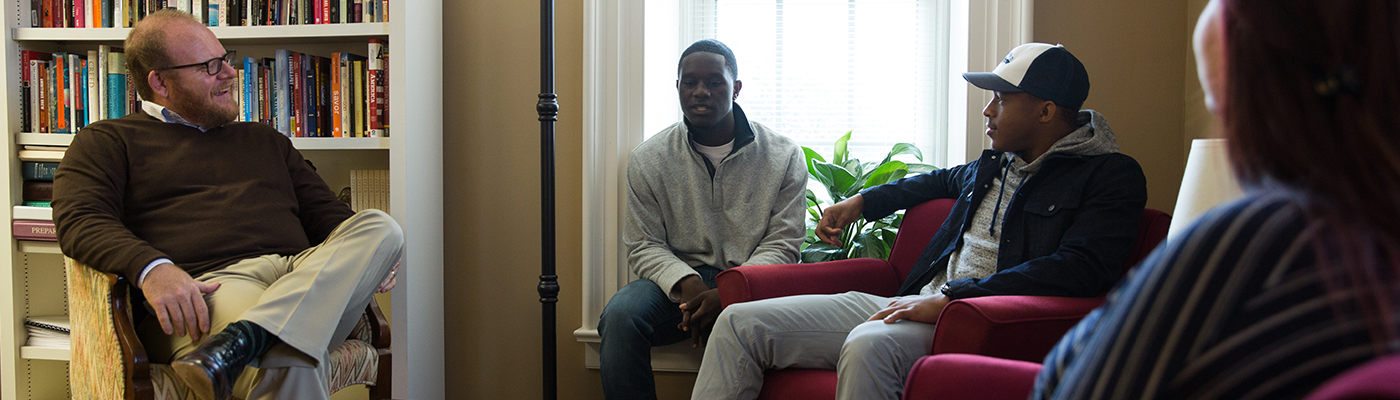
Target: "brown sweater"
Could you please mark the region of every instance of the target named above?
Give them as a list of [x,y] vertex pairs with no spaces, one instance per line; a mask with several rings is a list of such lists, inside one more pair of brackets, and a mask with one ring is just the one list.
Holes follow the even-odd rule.
[[334,228],[354,213],[332,192],[285,136],[263,123],[233,123],[205,132],[185,125],[162,122],[144,113],[136,113],[122,118],[98,121],[77,133],[55,175],[53,211],[60,246],[64,254],[103,271],[122,274],[135,283],[148,263],[164,256],[194,276],[252,257],[271,254],[292,255],[324,240]]

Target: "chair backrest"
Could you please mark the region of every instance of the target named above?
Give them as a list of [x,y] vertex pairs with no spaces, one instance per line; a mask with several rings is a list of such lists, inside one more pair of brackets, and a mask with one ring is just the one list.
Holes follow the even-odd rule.
[[912,267],[949,215],[956,199],[935,199],[909,208],[906,212],[888,260],[897,271],[901,281],[907,277]]
[[1400,355],[1391,355],[1376,359],[1360,366],[1351,369],[1329,380],[1306,397],[1305,400],[1380,400],[1384,399],[1393,400],[1400,399],[1400,380],[1395,379],[1400,373]]
[[[948,217],[956,199],[935,199],[915,206],[907,210],[888,260],[897,271],[901,280],[905,278],[930,241]],[[1146,208],[1141,217],[1138,233],[1133,247],[1124,263],[1124,273],[1151,253],[1165,238],[1172,218],[1162,211]]]
[[1147,256],[1166,238],[1171,222],[1171,216],[1162,211],[1146,208],[1143,212],[1140,222],[1138,233],[1133,247],[1125,261],[1123,270],[1124,274],[1130,268],[1142,261]]

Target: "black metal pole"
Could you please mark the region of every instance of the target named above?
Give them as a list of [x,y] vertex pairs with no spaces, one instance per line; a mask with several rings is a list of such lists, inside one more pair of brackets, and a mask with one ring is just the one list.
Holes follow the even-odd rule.
[[538,119],[541,124],[541,151],[542,261],[540,281],[538,288],[542,305],[543,394],[545,400],[557,400],[556,304],[559,291],[558,278],[555,273],[556,253],[555,212],[555,180],[554,127],[558,112],[557,96],[554,92],[553,0],[541,0],[540,50],[541,74],[541,91],[537,105]]

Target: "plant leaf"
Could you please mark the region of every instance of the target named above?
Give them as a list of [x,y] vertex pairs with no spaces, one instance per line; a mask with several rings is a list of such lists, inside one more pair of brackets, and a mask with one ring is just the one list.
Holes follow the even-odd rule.
[[908,166],[910,174],[922,174],[927,173],[941,169],[930,164],[916,163],[909,163]]
[[871,172],[869,177],[864,184],[863,188],[868,188],[888,183],[906,176],[908,172],[908,166],[903,162],[897,160],[890,161],[882,165]]
[[812,165],[814,160],[825,162],[826,160],[820,155],[815,151],[805,146],[802,146],[803,152],[804,150],[805,159],[804,161],[809,171],[809,175],[815,175]]
[[840,165],[853,175],[858,177],[864,174],[867,169],[866,164],[872,164],[868,163],[862,164],[860,160],[854,158],[850,158]]
[[801,251],[801,263],[807,263],[822,262],[836,260],[845,252],[839,247],[833,246],[823,242],[817,242],[809,245]]
[[884,240],[876,235],[877,230],[858,235],[854,240],[855,244],[852,254],[852,258],[868,258],[887,259],[889,252],[889,247]]
[[910,154],[920,161],[923,161],[922,154],[920,150],[915,145],[908,143],[896,143],[881,163],[882,165],[889,162],[896,156],[903,154]]
[[832,163],[844,165],[848,155],[847,148],[847,143],[849,140],[853,131],[848,131],[841,137],[836,140],[833,155]]
[[837,165],[821,162],[814,162],[813,166],[819,181],[823,183],[830,192],[833,202],[839,202],[850,195],[842,195],[850,189],[855,183],[855,178],[845,169]]

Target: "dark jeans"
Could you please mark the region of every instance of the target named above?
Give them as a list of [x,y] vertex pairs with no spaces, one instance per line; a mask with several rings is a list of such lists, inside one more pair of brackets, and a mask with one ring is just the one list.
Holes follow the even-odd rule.
[[[656,283],[646,279],[639,279],[629,283],[612,296],[601,315],[598,330],[601,337],[600,352],[600,368],[605,398],[610,400],[627,399],[656,399],[655,385],[651,368],[651,347],[677,343],[690,338],[690,333],[677,328],[682,319],[682,314],[678,307]],[[706,285],[711,288],[716,288],[715,277],[722,270],[707,266],[695,268]]]

